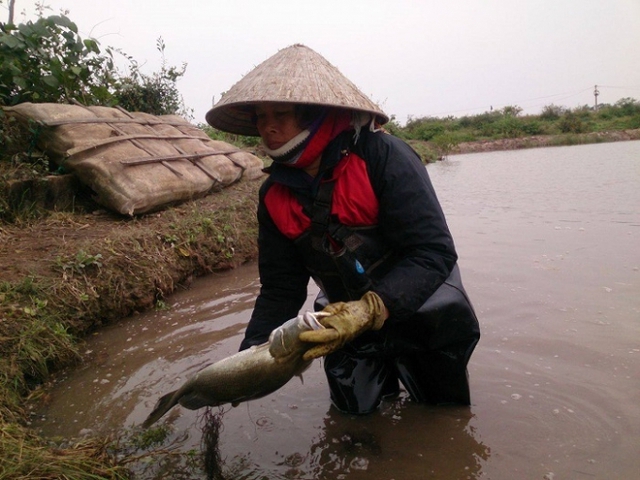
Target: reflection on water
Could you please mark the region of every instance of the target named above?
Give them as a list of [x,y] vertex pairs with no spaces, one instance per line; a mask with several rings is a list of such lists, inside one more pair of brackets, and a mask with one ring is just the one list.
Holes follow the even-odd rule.
[[[489,449],[476,438],[474,428],[468,424],[472,417],[470,408],[430,409],[416,405],[404,398],[391,404],[385,404],[375,419],[364,417],[352,417],[348,419],[331,408],[324,420],[324,426],[317,441],[313,443],[310,452],[313,468],[302,477],[295,475],[286,478],[321,478],[332,479],[344,472],[350,472],[349,478],[440,478],[444,479],[473,478],[481,471],[482,461],[489,457]],[[407,449],[409,438],[412,446]]]
[[[457,244],[464,281],[479,314],[484,334],[469,365],[473,405],[469,408],[435,408],[412,404],[404,394],[368,417],[348,417],[332,410],[320,360],[304,373],[304,383],[295,378],[275,394],[225,410],[220,446],[225,471],[233,478],[359,479],[568,478],[628,479],[640,472],[640,343],[640,142],[619,143],[455,156],[428,167]],[[168,310],[139,315],[99,333],[87,343],[87,361],[52,389],[50,405],[33,424],[46,434],[74,437],[88,431],[114,431],[141,423],[160,395],[176,387],[198,368],[236,352],[259,286],[255,264],[197,280],[191,289],[171,297]],[[172,427],[169,441],[177,441],[183,450],[199,449],[201,414],[176,407],[160,421]],[[309,305],[316,290],[310,289]]]
[[366,417],[346,416],[329,407],[311,404],[309,413],[304,405],[289,405],[285,411],[279,409],[277,401],[255,412],[252,406],[245,412],[228,411],[224,416],[224,430],[220,447],[224,461],[224,471],[228,478],[238,479],[277,478],[314,479],[359,478],[394,479],[432,478],[441,479],[474,478],[480,474],[483,461],[489,458],[489,449],[479,440],[474,428],[470,423],[473,416],[469,408],[435,409],[413,404],[404,396],[393,402],[386,402],[378,412]]

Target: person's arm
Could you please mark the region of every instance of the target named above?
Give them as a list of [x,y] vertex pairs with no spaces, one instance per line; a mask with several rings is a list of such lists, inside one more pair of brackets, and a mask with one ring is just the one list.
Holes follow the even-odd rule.
[[381,232],[392,247],[402,255],[394,268],[372,288],[382,299],[392,318],[399,320],[410,316],[433,294],[449,275],[457,260],[454,243],[440,205],[424,164],[409,145],[390,135],[379,133],[366,135],[367,140],[362,146],[362,153],[367,162],[371,181],[379,201],[379,224]]
[[259,232],[258,238],[259,250],[259,269],[261,285],[261,289],[240,347],[241,350],[266,342],[271,331],[293,317],[297,316],[306,299],[308,282],[310,277],[297,253],[293,242],[280,233],[272,221],[262,200],[258,208]]

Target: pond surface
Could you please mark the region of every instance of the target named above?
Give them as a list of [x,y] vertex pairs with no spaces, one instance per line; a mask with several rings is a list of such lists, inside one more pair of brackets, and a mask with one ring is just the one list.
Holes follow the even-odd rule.
[[[304,384],[297,377],[271,396],[225,410],[219,447],[228,478],[257,479],[464,479],[622,479],[639,478],[640,454],[640,141],[454,156],[427,167],[444,209],[459,252],[463,280],[479,315],[483,335],[469,366],[472,394],[471,408],[436,408],[412,404],[404,395],[367,417],[349,417],[332,411],[320,360],[304,374]],[[91,432],[117,432],[142,422],[160,395],[173,389],[205,365],[236,352],[260,285],[254,264],[197,280],[188,291],[178,292],[167,301],[169,309],[135,316],[100,332],[87,342],[87,361],[56,383],[49,406],[33,424],[48,436],[76,437]],[[202,414],[175,407],[158,423],[171,425],[170,440],[178,450],[200,449]],[[311,285],[308,306],[317,290]],[[169,469],[155,478],[173,476]]]

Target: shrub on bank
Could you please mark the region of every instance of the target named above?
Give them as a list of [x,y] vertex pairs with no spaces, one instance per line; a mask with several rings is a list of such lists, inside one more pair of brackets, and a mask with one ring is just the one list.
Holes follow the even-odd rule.
[[509,106],[501,109],[470,116],[438,118],[433,117],[411,118],[403,128],[395,124],[392,131],[402,138],[413,141],[442,142],[443,137],[451,139],[455,145],[464,142],[520,138],[529,136],[548,135],[575,134],[640,128],[640,102],[629,98],[619,100],[615,105],[602,105],[596,110],[589,106],[582,106],[570,109],[552,104],[544,107],[539,115],[520,116],[521,110],[518,106]]
[[103,104],[112,102],[111,88],[115,85],[116,78],[112,52],[109,48],[102,54],[97,41],[90,39],[82,39],[78,34],[77,26],[67,16],[40,17],[37,21],[18,25],[0,23],[0,105],[14,105],[24,102],[67,102],[75,99],[87,105]]

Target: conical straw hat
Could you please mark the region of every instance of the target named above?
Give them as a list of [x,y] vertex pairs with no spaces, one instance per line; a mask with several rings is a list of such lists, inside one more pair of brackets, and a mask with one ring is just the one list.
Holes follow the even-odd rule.
[[229,89],[206,115],[207,123],[220,130],[243,135],[260,135],[251,120],[252,109],[246,107],[262,102],[282,102],[312,104],[356,110],[374,114],[381,125],[389,121],[388,116],[337,69],[318,53],[301,44],[295,44],[280,51],[260,64]]

